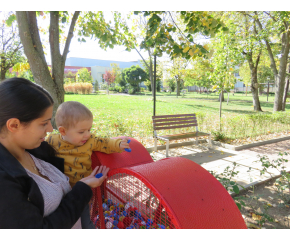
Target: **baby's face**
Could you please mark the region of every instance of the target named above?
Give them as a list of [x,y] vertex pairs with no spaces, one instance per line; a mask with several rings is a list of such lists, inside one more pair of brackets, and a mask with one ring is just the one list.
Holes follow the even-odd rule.
[[66,132],[65,136],[62,136],[63,140],[64,140],[76,146],[81,146],[85,144],[90,137],[91,133],[90,132],[92,126],[93,120],[94,119],[89,119],[91,120],[84,120],[79,122],[73,127],[69,128]]

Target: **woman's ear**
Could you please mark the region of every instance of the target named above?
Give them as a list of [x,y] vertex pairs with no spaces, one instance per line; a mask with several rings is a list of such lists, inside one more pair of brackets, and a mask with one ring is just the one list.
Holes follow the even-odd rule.
[[66,130],[63,126],[59,126],[58,129],[61,135],[64,136],[66,135]]
[[15,118],[10,118],[12,119],[7,120],[6,125],[8,131],[13,132],[17,132],[20,128],[20,123],[19,119]]

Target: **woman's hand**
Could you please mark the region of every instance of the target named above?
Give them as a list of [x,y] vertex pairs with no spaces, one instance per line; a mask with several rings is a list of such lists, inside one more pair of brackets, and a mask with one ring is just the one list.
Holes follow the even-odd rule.
[[[107,177],[107,174],[110,169],[108,167],[101,165],[103,166],[98,166],[94,169],[90,175],[80,180],[92,188],[95,188],[100,186]],[[100,178],[97,178],[94,176],[98,173],[102,173],[104,175]]]

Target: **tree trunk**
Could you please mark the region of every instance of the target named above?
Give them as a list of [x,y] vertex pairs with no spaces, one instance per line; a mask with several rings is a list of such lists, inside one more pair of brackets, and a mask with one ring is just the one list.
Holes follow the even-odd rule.
[[282,34],[282,55],[281,55],[279,68],[278,77],[275,83],[276,88],[275,89],[275,94],[274,107],[273,111],[282,111],[283,109],[283,96],[285,84],[286,71],[287,65],[287,61],[289,52],[289,48],[290,44],[289,45],[290,37],[289,32]]
[[1,70],[1,82],[6,79],[5,78],[6,70],[5,72],[2,68]]
[[[285,86],[283,98],[283,102],[282,111],[285,111],[287,97],[289,86],[289,82],[290,76],[288,75]],[[288,74],[290,74],[290,62],[288,65]]]
[[254,111],[262,111],[260,104],[258,92],[259,85],[257,79],[257,70],[260,58],[261,52],[262,51],[260,51],[257,57],[255,64],[254,64],[252,56],[252,52],[246,52],[248,53],[243,52],[243,53],[246,57],[251,71],[251,86],[250,84],[253,100]]
[[36,12],[31,11],[27,12],[21,11],[17,11],[16,16],[18,24],[20,38],[24,48],[24,52],[27,57],[35,82],[40,85],[50,93],[54,101],[52,124],[55,129],[56,127],[54,117],[58,107],[64,100],[64,94],[63,81],[65,62],[68,52],[70,43],[73,36],[74,27],[77,19],[80,12],[75,12],[72,19],[64,49],[63,54],[60,54],[59,37],[59,12],[50,12],[50,21],[49,38],[51,53],[51,62],[52,68],[50,73],[46,62],[42,45],[39,34],[36,16]]
[[[289,40],[290,36],[289,31],[289,27],[288,23],[284,21],[284,26],[285,24],[286,29],[282,34],[281,32],[282,37],[281,40],[282,48],[280,61],[279,72],[278,72],[273,53],[269,42],[267,38],[268,37],[264,37],[264,38],[271,63],[271,67],[274,74],[275,84],[275,95],[273,111],[281,111],[283,108],[283,97],[285,82],[285,75],[286,71],[287,59],[289,52]],[[257,12],[255,12],[256,17],[255,20],[260,30],[263,31],[263,28],[258,16]],[[265,34],[263,35],[266,36]]]
[[223,89],[219,95],[219,101],[220,101],[224,102],[225,100],[224,96],[224,92]]
[[177,91],[177,97],[180,96],[180,79],[177,79],[176,83],[177,83],[176,89]]

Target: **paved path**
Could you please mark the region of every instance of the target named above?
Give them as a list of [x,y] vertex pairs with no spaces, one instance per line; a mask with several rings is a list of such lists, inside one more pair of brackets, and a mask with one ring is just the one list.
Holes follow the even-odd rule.
[[[213,149],[209,149],[207,144],[201,144],[198,146],[188,146],[180,148],[173,148],[169,150],[171,156],[179,156],[187,158],[199,164],[207,170],[215,171],[217,173],[222,173],[227,166],[230,166],[230,170],[234,167],[233,162],[237,163],[235,170],[239,173],[232,179],[246,188],[264,181],[280,174],[276,169],[269,169],[265,175],[261,176],[260,171],[262,167],[261,163],[255,161],[259,160],[258,155],[267,155],[270,160],[279,158],[278,153],[281,152],[290,152],[290,140],[289,140],[279,142],[250,148],[245,150],[237,151],[230,150],[220,147],[214,147]],[[165,150],[151,154],[156,161],[165,157]],[[286,165],[288,171],[290,171],[290,155],[283,157],[289,160],[289,161]]]

